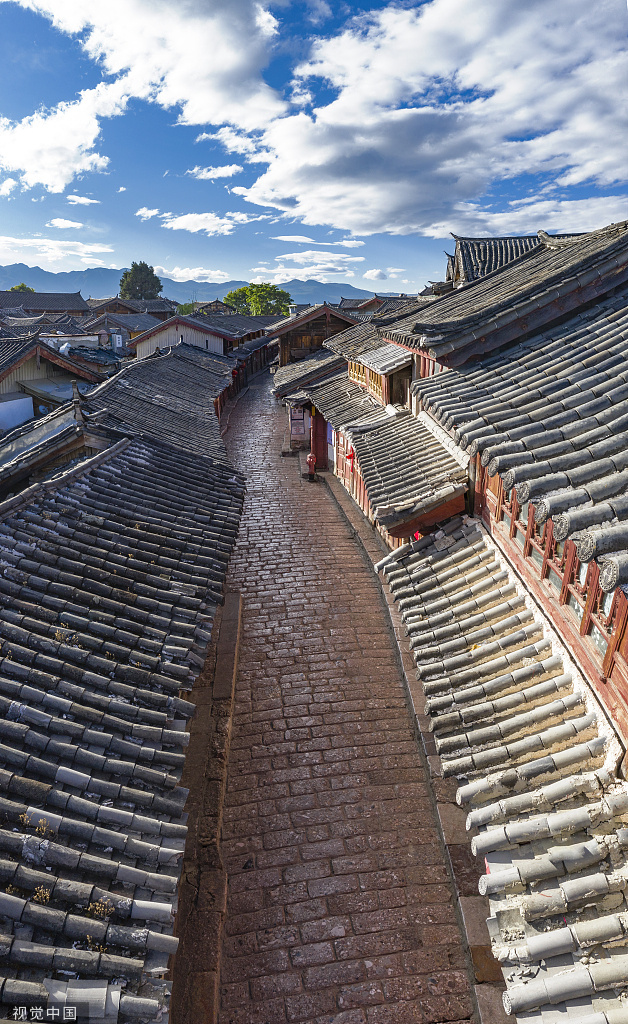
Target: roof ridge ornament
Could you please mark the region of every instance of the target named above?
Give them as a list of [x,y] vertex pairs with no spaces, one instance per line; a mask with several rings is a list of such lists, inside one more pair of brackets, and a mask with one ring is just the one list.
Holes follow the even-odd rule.
[[537,235],[540,242],[552,249],[558,249],[563,248],[573,243],[573,236],[561,237],[551,236],[543,230],[538,230]]

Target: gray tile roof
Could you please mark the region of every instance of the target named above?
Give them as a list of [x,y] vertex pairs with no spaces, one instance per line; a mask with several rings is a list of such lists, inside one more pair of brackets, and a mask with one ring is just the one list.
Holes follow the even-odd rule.
[[601,585],[606,591],[628,582],[628,287],[554,329],[480,362],[411,385],[426,410],[439,421],[472,456],[478,452],[490,475],[501,474],[506,490],[515,486],[520,503],[534,502],[538,524],[553,517],[556,539],[573,538],[582,562],[596,557],[602,568]]
[[196,355],[195,346],[185,346],[194,352],[180,352],[177,345],[166,354],[132,363],[92,392],[84,406],[87,413],[101,412],[100,422],[126,436],[141,435],[163,440],[185,451],[207,455],[223,463],[228,460],[214,411],[214,400],[232,381],[232,361],[215,357],[212,361]]
[[38,334],[29,333],[25,337],[13,338],[0,338],[0,378],[7,375],[19,361],[23,361],[40,348],[42,355],[47,355],[48,351],[61,366],[69,372],[74,372],[84,378],[86,374],[93,380],[101,379],[95,370],[89,370],[67,356],[60,355],[52,350],[48,350],[44,342],[40,342]]
[[297,311],[295,316],[290,315],[277,320],[267,328],[267,333],[274,335],[290,329],[294,325],[302,323],[310,319],[315,317],[326,310],[328,310],[335,316],[341,319],[346,320],[348,324],[353,323],[355,320],[351,313],[332,306],[326,302],[314,304],[304,309],[297,307]]
[[154,299],[128,300],[138,311],[147,313],[158,312],[175,311],[178,305],[176,301],[161,296]]
[[623,283],[628,277],[628,221],[593,232],[561,240],[539,233],[542,243],[500,269],[472,284],[456,290],[424,306],[419,311],[380,328],[380,335],[412,348],[426,350],[437,359],[456,365],[510,342],[530,330],[539,329]]
[[[456,244],[454,256],[447,259],[455,262],[448,264],[448,279],[453,276],[454,268],[458,270],[459,277],[462,282],[474,281],[502,267],[540,244],[538,235],[475,238],[458,236],[453,234]],[[549,237],[560,238],[578,237],[573,235],[555,235]]]
[[100,328],[109,325],[118,326],[130,332],[145,331],[157,326],[161,321],[149,313],[142,312],[123,314],[106,312],[94,318],[90,318],[85,322],[90,331],[96,331]]
[[332,425],[335,430],[347,424],[360,419],[369,413],[376,412],[379,416],[382,412],[382,406],[360,386],[349,379],[347,371],[340,371],[319,384],[315,383],[304,385],[301,389],[306,393],[313,404]]
[[32,347],[33,351],[39,343],[37,335],[34,335],[30,329],[26,337],[9,337],[0,339],[0,374],[3,374],[11,369],[14,363],[27,353]]
[[28,330],[32,332],[39,329],[44,333],[55,333],[75,335],[90,333],[86,328],[87,322],[86,318],[71,316],[65,313],[44,313],[37,316],[10,316],[2,315],[0,318],[3,324],[13,329],[17,329],[20,333],[24,333]]
[[280,315],[248,315],[236,313],[223,314],[217,313],[202,314],[198,313],[187,318],[211,331],[213,330],[227,337],[236,339],[255,332],[266,329],[280,319]]
[[297,363],[289,364],[276,370],[273,379],[272,389],[274,394],[279,397],[289,394],[295,389],[322,379],[346,366],[344,358],[322,348],[307,358]]
[[467,487],[467,474],[426,427],[414,418],[409,411],[396,407],[394,415],[386,415],[379,424],[371,422],[366,430],[345,428],[355,450],[371,507],[375,518],[383,526],[388,528],[426,514],[465,491]]
[[384,343],[378,348],[361,355],[359,360],[362,365],[382,375],[386,375],[408,366],[412,365],[412,354],[396,345],[389,343]]
[[17,301],[26,311],[57,312],[66,312],[70,310],[84,310],[86,315],[90,312],[90,308],[79,292],[73,293],[22,292],[18,293],[10,291],[0,291],[0,309],[14,309]]
[[71,358],[80,359],[81,361],[92,362],[99,365],[108,365],[115,368],[119,368],[121,360],[115,351],[105,347],[91,348],[80,346],[73,346],[68,349],[68,354]]
[[457,803],[468,810],[467,826],[472,832],[472,850],[485,870],[478,887],[490,900],[489,930],[493,952],[502,967],[507,988],[503,998],[506,1010],[527,1022],[585,1021],[596,1024],[624,1021],[622,995],[626,974],[628,934],[626,911],[628,831],[624,826],[628,805],[628,786],[615,772],[622,750],[596,700],[573,665],[568,662],[557,637],[522,591],[478,522],[457,518],[436,534],[392,553],[378,566],[387,577],[409,636],[443,774],[458,780]]
[[22,304],[15,307],[0,307],[0,320],[4,320],[8,317],[19,318],[24,318],[28,316]]
[[66,443],[73,438],[78,437],[81,432],[79,425],[75,419],[73,407],[67,403],[63,408],[56,409],[47,415],[31,421],[5,434],[0,442],[0,481],[12,477],[14,473],[46,457],[47,453]]
[[117,300],[120,303],[126,305],[129,309],[139,313],[164,312],[175,313],[179,303],[164,297],[159,297],[155,299],[147,299],[143,300],[135,299],[122,299],[118,296],[114,296],[109,298],[99,299],[93,299],[90,297],[87,301],[89,311],[92,315],[102,307]]
[[169,990],[163,979],[176,942],[171,935],[185,834],[185,791],[179,785],[188,735],[185,726],[195,707],[178,694],[190,688],[203,662],[242,506],[243,480],[228,466],[156,440],[126,438],[99,455],[0,505],[0,812],[0,906],[3,960],[2,1002],[32,1005],[82,1004],[81,1017],[116,1019],[159,1018]]
[[387,324],[393,324],[398,320],[401,310],[406,313],[413,312],[423,309],[426,303],[416,297],[406,297],[389,300],[374,313],[368,315],[368,319],[336,335],[324,343],[326,347],[349,360],[359,359],[361,355],[382,347],[382,340],[381,331]]
[[368,320],[357,324],[339,333],[325,341],[324,347],[334,353],[343,356],[345,360],[350,361],[357,359],[363,354],[382,346],[382,340],[377,333],[376,329],[372,322]]

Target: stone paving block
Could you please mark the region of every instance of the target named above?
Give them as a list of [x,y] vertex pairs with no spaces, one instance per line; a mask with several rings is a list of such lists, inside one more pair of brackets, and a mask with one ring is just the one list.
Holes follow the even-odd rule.
[[[454,894],[443,858],[425,770],[406,699],[394,635],[368,558],[354,536],[358,531],[373,562],[382,556],[380,538],[356,509],[350,527],[332,496],[339,482],[327,473],[328,485],[313,486],[298,475],[298,460],[281,458],[286,411],[271,400],[264,378],[233,408],[226,440],[232,460],[247,477],[245,510],[230,567],[229,585],[242,592],[244,605],[222,847],[229,873],[226,928],[223,935],[220,1024],[432,1024],[469,1018],[472,981],[465,971],[467,953],[454,914]],[[396,624],[408,669],[415,670],[400,619]],[[448,829],[464,827],[444,801]],[[419,687],[414,694],[417,714],[424,714]]]

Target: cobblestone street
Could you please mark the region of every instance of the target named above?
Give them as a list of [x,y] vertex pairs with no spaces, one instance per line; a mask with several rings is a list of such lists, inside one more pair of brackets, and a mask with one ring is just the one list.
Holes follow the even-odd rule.
[[243,591],[244,613],[222,847],[229,878],[228,912],[222,957],[220,1024],[405,1024],[467,1020],[472,1011],[466,962],[422,762],[412,733],[394,648],[376,579],[326,485],[300,479],[298,459],[280,457],[286,415],[269,394],[271,377],[259,377],[233,410],[225,439],[232,460],[248,479],[245,511],[230,571],[230,585]]

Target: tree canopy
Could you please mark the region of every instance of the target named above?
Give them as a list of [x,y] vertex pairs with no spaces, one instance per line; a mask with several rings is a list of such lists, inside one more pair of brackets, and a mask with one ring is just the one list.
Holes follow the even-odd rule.
[[267,283],[251,284],[234,290],[225,295],[223,301],[232,306],[240,313],[252,315],[275,314],[287,314],[289,305],[292,301],[289,293],[275,285]]
[[120,280],[120,298],[127,299],[156,299],[163,288],[160,278],[154,273],[154,268],[143,261],[138,262],[133,261],[130,269],[125,270]]
[[181,315],[188,315],[194,313],[195,309],[195,302],[189,302],[187,303],[179,304],[177,307],[177,313]]
[[25,292],[34,293],[35,289],[26,285],[23,281],[19,284],[11,287],[8,291],[17,292]]

